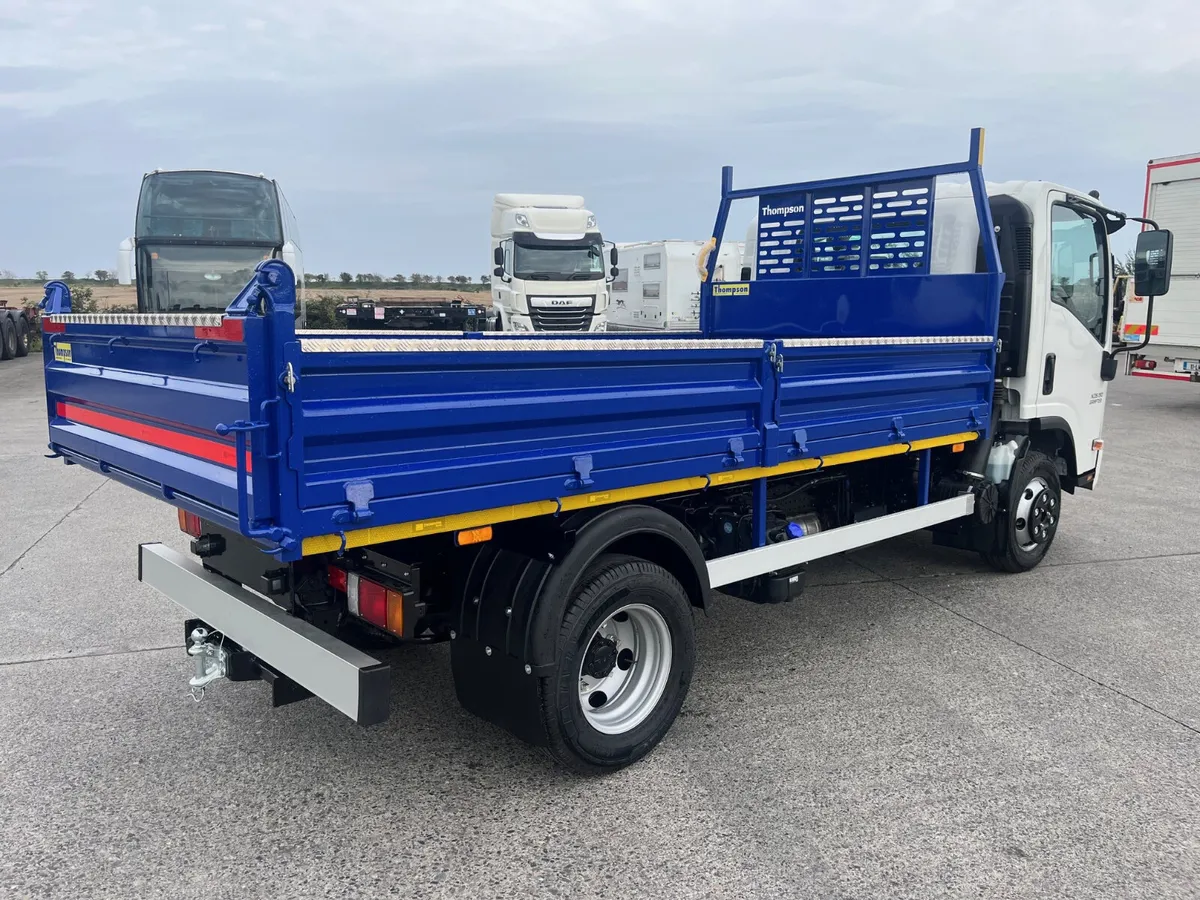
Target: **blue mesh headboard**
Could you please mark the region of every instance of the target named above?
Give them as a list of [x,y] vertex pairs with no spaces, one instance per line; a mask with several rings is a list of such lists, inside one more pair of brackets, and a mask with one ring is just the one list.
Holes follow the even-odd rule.
[[[753,259],[754,278],[749,282],[712,284],[716,254],[711,254],[701,300],[701,330],[713,336],[804,337],[995,336],[1002,279],[982,173],[983,132],[972,131],[971,156],[967,162],[825,181],[733,190],[731,167],[723,171],[722,199],[713,238],[720,247],[732,201],[753,198],[757,201],[756,246]],[[971,181],[987,267],[987,273],[931,275],[936,177],[964,173]]]

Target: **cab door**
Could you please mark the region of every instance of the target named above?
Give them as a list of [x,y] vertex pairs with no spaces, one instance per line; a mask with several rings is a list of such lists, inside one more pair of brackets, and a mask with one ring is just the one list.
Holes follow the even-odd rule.
[[[1107,233],[1101,218],[1081,203],[1072,203],[1064,192],[1049,193],[1050,284],[1041,289],[1048,289],[1041,359],[1030,363],[1040,366],[1041,378],[1037,410],[1042,419],[1056,419],[1068,426],[1074,439],[1077,471],[1082,475],[1098,468],[1100,452],[1096,443],[1101,437],[1107,386],[1100,374],[1105,353],[1111,346],[1111,277]],[[1081,479],[1079,487],[1092,487],[1092,481]]]

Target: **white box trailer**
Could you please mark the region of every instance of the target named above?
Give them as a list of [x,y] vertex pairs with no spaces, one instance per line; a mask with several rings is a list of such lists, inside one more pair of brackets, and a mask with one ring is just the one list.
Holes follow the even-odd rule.
[[[1143,217],[1154,220],[1160,227],[1173,232],[1174,250],[1169,294],[1155,299],[1148,347],[1130,357],[1128,372],[1134,376],[1186,381],[1200,381],[1200,152],[1187,155],[1149,160],[1147,167]],[[1145,339],[1147,302],[1144,297],[1132,296],[1127,299],[1121,336],[1126,343],[1138,343]]]
[[[618,273],[612,285],[612,300],[608,317],[608,330],[613,331],[654,331],[689,332],[698,330],[700,281],[697,258],[706,241],[665,240],[618,244]],[[729,241],[721,244],[714,281],[729,281],[739,279],[742,249],[738,242]]]

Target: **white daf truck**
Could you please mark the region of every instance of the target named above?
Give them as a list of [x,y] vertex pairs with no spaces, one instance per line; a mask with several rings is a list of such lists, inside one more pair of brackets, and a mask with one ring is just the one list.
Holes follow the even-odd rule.
[[1147,165],[1143,216],[1174,234],[1171,295],[1159,299],[1151,317],[1146,297],[1131,292],[1126,301],[1121,334],[1126,345],[1147,345],[1130,352],[1126,371],[1129,375],[1154,379],[1200,382],[1200,154],[1151,159]]
[[492,296],[496,330],[512,332],[604,332],[612,279],[616,275],[617,249],[604,243],[595,214],[586,208],[583,196],[503,193],[495,195],[491,218],[491,241],[493,260]]

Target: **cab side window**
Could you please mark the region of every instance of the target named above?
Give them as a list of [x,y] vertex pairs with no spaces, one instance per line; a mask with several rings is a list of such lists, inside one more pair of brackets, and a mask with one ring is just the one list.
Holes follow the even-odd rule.
[[1051,300],[1064,308],[1084,326],[1101,345],[1105,344],[1107,317],[1108,256],[1105,230],[1098,219],[1061,204],[1052,206],[1051,227]]

